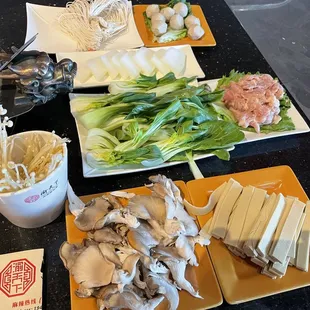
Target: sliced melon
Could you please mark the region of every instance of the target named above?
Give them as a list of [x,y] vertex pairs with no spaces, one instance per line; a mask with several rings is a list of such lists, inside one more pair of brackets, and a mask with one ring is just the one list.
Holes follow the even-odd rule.
[[101,55],[101,60],[104,65],[107,69],[109,77],[113,80],[119,75],[119,72],[114,64],[113,65],[112,58],[115,54],[115,52],[110,52],[108,53],[107,53],[102,56]]
[[161,59],[163,58],[166,52],[166,50],[159,50],[154,53],[151,59],[152,62],[157,70],[158,71],[162,74],[165,75],[171,71],[170,67],[163,63]]
[[125,67],[122,65],[120,60],[122,56],[127,52],[123,50],[121,51],[112,56],[112,62],[117,70],[118,70],[119,74],[120,75],[123,80],[124,78],[124,80],[128,78],[128,73]]
[[98,82],[105,80],[107,76],[107,68],[102,62],[100,57],[99,57],[92,59],[88,60],[87,64],[92,74]]
[[172,47],[172,48],[167,49],[165,53],[162,57],[161,60],[164,64],[170,68],[173,73],[177,76],[183,75],[185,71],[186,65],[186,55],[181,49],[177,49]]
[[154,53],[149,49],[144,47],[141,47],[133,56],[133,58],[136,64],[140,69],[143,74],[148,75],[152,75],[155,69],[155,67],[151,60],[152,58]]
[[139,75],[140,71],[140,70],[133,60],[133,54],[131,54],[136,52],[126,52],[120,59],[121,64],[122,64],[127,71],[128,74],[130,78],[135,78]]

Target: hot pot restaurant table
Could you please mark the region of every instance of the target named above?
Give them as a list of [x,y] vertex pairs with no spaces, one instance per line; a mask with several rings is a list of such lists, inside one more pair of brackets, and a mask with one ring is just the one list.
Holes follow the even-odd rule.
[[[194,179],[187,164],[183,164],[166,169],[160,169],[148,172],[125,175],[87,179],[83,178],[80,151],[76,127],[73,118],[70,114],[68,96],[60,96],[45,105],[35,108],[29,113],[19,117],[15,122],[14,133],[30,130],[55,130],[58,135],[70,138],[72,142],[68,145],[69,155],[69,181],[78,195],[83,195],[132,187],[140,186],[144,184],[150,174],[160,173],[166,175],[174,180],[182,180],[186,181]],[[269,73],[274,76],[273,71],[223,0],[190,1],[201,5],[217,42],[217,46],[212,48],[194,48],[194,52],[208,79],[218,78],[234,69],[245,71]],[[70,309],[69,283],[68,272],[64,267],[58,255],[58,251],[62,242],[66,240],[65,218],[63,213],[56,221],[42,228],[29,230],[18,228],[8,222],[4,217],[0,215],[0,254],[44,247],[45,251],[44,282],[44,309],[53,310],[63,310]],[[198,162],[199,167],[206,177],[280,165],[287,165],[291,166],[308,195],[310,195],[310,179],[309,175],[310,157],[310,134],[302,134],[236,146],[235,150],[231,152],[231,160],[227,162],[213,157],[202,160]],[[1,28],[0,44],[1,48],[6,48],[12,45],[21,46],[25,37],[26,23],[25,0],[2,0],[0,12]],[[234,306],[230,306],[224,302],[218,309],[310,309],[310,287]],[[36,4],[62,6],[66,5],[66,0],[35,0]],[[88,89],[88,92],[105,92],[105,88]],[[145,0],[141,1],[133,1],[134,4],[141,3],[153,3],[154,1]]]

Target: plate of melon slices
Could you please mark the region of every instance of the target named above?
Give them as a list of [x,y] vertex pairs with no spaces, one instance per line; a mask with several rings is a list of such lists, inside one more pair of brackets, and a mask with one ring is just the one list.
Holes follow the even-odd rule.
[[181,45],[170,47],[148,48],[144,47],[137,49],[118,50],[108,51],[61,53],[56,53],[57,62],[65,58],[69,58],[77,63],[78,69],[74,87],[75,89],[80,88],[107,86],[113,81],[129,81],[137,78],[142,74],[149,76],[156,74],[157,79],[172,71],[178,77],[190,77],[195,76],[198,78],[204,78],[205,75],[196,58],[190,45]]

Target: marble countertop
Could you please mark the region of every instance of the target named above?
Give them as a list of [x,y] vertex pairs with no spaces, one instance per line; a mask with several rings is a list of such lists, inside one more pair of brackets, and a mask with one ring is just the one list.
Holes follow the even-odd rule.
[[[223,0],[200,0],[200,4],[204,11],[217,42],[217,46],[210,48],[194,48],[194,52],[208,79],[218,78],[234,69],[243,71],[264,72],[274,75],[273,71]],[[30,112],[16,119],[14,133],[30,130],[55,130],[58,135],[69,137],[73,141],[68,145],[69,153],[69,181],[78,195],[83,195],[144,185],[150,172],[99,178],[87,179],[83,178],[79,145],[75,122],[69,111],[68,96],[60,96],[47,104],[35,108]],[[56,221],[42,228],[29,230],[16,227],[8,222],[4,217],[0,215],[0,254],[43,247],[45,251],[44,280],[44,309],[53,310],[60,310],[70,309],[70,301],[68,272],[64,267],[58,255],[58,250],[62,242],[66,240],[66,230],[64,213]],[[198,161],[198,165],[205,177],[244,171],[280,165],[288,165],[293,169],[306,192],[310,193],[309,167],[310,163],[310,134],[298,135],[239,145],[231,153],[231,160],[227,162],[213,157]],[[0,47],[5,49],[13,44],[19,47],[23,43],[25,34],[26,24],[25,1],[21,0],[2,0],[0,9],[1,29]],[[305,288],[239,305],[231,306],[224,302],[218,309],[310,309],[310,288]],[[154,170],[153,173],[165,174],[174,180],[182,180],[186,181],[194,179],[187,164],[183,164],[165,169]],[[37,4],[64,6],[66,0],[35,0]],[[103,92],[106,88],[97,88],[92,91]],[[144,0],[138,2],[149,3],[153,1]]]

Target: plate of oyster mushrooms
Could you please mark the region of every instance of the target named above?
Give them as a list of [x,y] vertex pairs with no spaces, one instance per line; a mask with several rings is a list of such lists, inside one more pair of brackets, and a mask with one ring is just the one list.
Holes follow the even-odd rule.
[[206,247],[209,243],[209,236],[203,234],[194,218],[187,213],[183,203],[184,199],[191,201],[184,182],[179,181],[175,182],[161,175],[149,177],[151,184],[142,187],[121,191],[81,197],[81,201],[72,191],[66,206],[67,242],[63,243],[60,249],[60,255],[65,267],[70,271],[71,303],[72,309],[131,309],[136,310],[149,309],[203,309],[215,307],[222,303],[222,297]]

